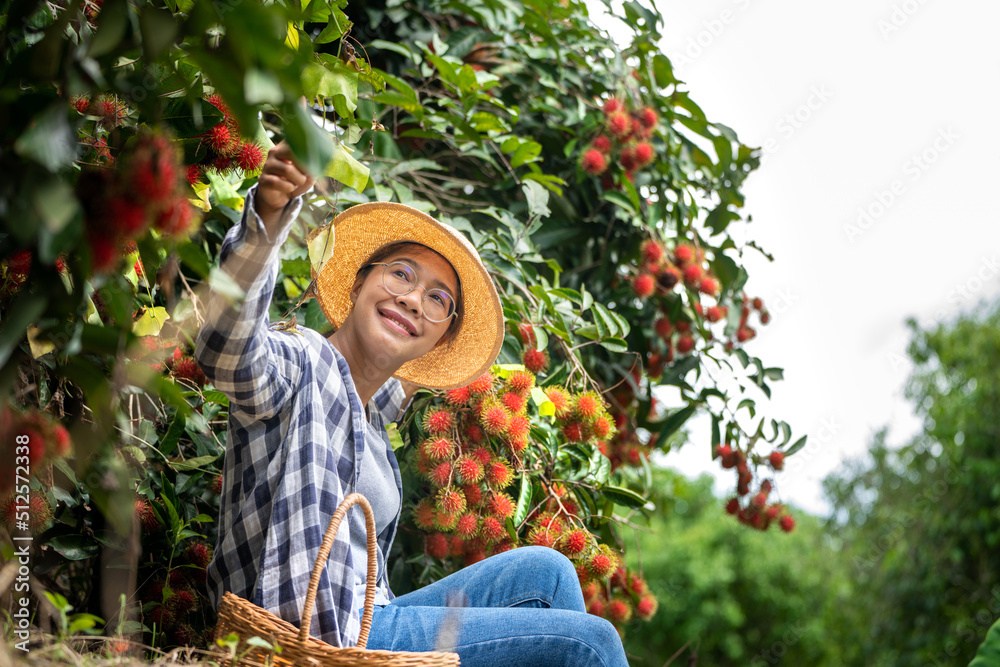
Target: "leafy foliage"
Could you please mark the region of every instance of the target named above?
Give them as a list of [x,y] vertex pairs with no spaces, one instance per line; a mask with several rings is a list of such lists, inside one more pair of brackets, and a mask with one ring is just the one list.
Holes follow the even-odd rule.
[[[205,546],[212,543],[228,401],[206,382],[190,355],[207,288],[240,296],[216,265],[221,240],[239,215],[266,146],[285,139],[307,169],[330,177],[309,197],[300,224],[285,248],[270,320],[285,326],[328,327],[308,288],[317,262],[309,231],[336,209],[367,200],[395,200],[426,210],[470,235],[497,283],[509,329],[498,364],[531,367],[545,387],[595,397],[616,428],[581,438],[544,398],[532,403],[527,453],[514,459],[521,482],[507,536],[526,538],[539,511],[558,512],[564,493],[577,509],[577,522],[608,548],[624,549],[619,526],[655,513],[648,454],[679,444],[682,427],[700,409],[712,414],[711,448],[723,443],[740,454],[737,489],[749,524],[750,483],[773,449],[793,454],[790,425],[757,413],[756,401],[782,373],[742,349],[770,317],[762,303],[745,295],[744,251],[741,183],[759,162],[728,126],[708,121],[657,48],[661,15],[635,1],[624,3],[632,43],[619,49],[590,20],[580,2],[473,3],[428,1],[355,3],[88,1],[81,3],[7,3],[2,33],[0,165],[9,176],[0,185],[0,390],[13,407],[3,428],[22,428],[21,410],[36,410],[69,429],[74,449],[33,459],[31,489],[43,495],[54,516],[35,532],[50,556],[38,576],[75,608],[113,620],[119,599],[96,573],[105,550],[125,550],[130,536],[144,535],[134,594],[142,622],[157,644],[201,642],[212,623],[200,588]],[[392,583],[401,591],[444,573],[449,565],[426,560],[416,531],[401,536]],[[402,429],[413,507],[427,490],[416,473],[423,412],[445,402],[443,396],[425,396]]]
[[967,664],[1000,612],[999,550],[1000,524],[995,510],[1000,493],[1000,466],[996,454],[997,428],[993,413],[1000,400],[1000,377],[997,360],[1000,338],[1000,309],[996,307],[921,331],[912,321],[913,336],[909,351],[916,367],[906,392],[923,422],[923,431],[899,449],[887,446],[884,431],[876,436],[866,460],[855,461],[846,472],[828,478],[824,485],[837,513],[831,526],[845,543],[858,585],[856,606],[864,611],[864,622],[870,629],[858,646],[863,664]]

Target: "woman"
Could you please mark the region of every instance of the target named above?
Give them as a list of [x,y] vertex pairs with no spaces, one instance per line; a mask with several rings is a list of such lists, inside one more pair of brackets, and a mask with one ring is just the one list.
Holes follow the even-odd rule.
[[[312,568],[329,519],[344,497],[357,490],[373,504],[378,534],[378,571],[376,605],[367,648],[406,651],[436,650],[440,639],[468,665],[627,665],[620,640],[611,623],[586,613],[576,571],[565,556],[545,547],[524,547],[491,557],[418,591],[396,598],[388,588],[386,562],[400,516],[402,491],[398,466],[385,430],[418,385],[439,388],[462,386],[482,374],[494,361],[503,339],[502,310],[491,280],[474,248],[457,231],[401,204],[378,203],[355,206],[335,218],[335,253],[317,278],[318,301],[337,331],[327,339],[308,328],[286,331],[269,328],[268,311],[278,267],[278,252],[314,180],[296,165],[286,144],[271,149],[257,184],[248,195],[242,221],[228,232],[220,254],[220,265],[247,294],[238,308],[214,292],[194,352],[207,377],[231,399],[217,547],[208,569],[210,595],[215,605],[228,590],[297,625]],[[367,577],[363,513],[353,509],[338,534],[319,587],[310,633],[338,646],[357,644]]]

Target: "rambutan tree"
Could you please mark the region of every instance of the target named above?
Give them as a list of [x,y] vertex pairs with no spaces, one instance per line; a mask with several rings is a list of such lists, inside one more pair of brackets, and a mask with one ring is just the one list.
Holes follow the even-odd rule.
[[[400,593],[490,554],[529,543],[556,548],[575,561],[590,609],[623,628],[653,615],[657,605],[638,573],[623,568],[623,530],[651,514],[649,456],[683,443],[682,426],[699,411],[711,415],[711,432],[695,436],[737,478],[726,510],[754,529],[794,526],[768,476],[805,442],[792,443],[789,424],[758,415],[756,401],[782,375],[742,347],[770,317],[764,303],[747,295],[743,253],[759,249],[744,240],[741,183],[759,162],[729,127],[706,120],[658,49],[660,14],[634,1],[623,6],[632,41],[621,48],[592,23],[580,2],[552,1],[481,5],[421,0],[415,3],[267,3],[87,0],[75,3],[7,3],[2,33],[0,186],[0,390],[4,397],[0,450],[9,461],[23,438],[30,469],[25,477],[0,480],[0,493],[16,492],[6,527],[19,532],[17,494],[29,486],[40,584],[110,622],[108,633],[137,633],[160,645],[205,643],[213,625],[201,585],[214,537],[228,401],[207,382],[189,353],[203,315],[205,287],[240,295],[217,267],[217,253],[272,142],[284,139],[320,181],[284,253],[270,320],[282,327],[329,328],[310,290],[310,280],[325,259],[323,224],[334,210],[362,201],[395,200],[426,210],[468,234],[495,275],[509,330],[496,367],[467,387],[445,393],[420,392],[398,431],[408,505],[391,582]],[[128,576],[108,576],[104,565],[117,557]]]

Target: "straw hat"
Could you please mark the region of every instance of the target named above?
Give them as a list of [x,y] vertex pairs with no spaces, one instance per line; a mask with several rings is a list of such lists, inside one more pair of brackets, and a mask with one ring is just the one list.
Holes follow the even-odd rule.
[[393,202],[372,202],[353,206],[336,216],[332,222],[334,234],[333,258],[325,263],[317,279],[317,300],[329,321],[339,329],[353,307],[350,295],[357,272],[375,251],[388,243],[408,241],[428,246],[449,261],[456,271],[461,282],[463,317],[461,329],[447,341],[424,355],[401,366],[394,376],[428,388],[445,389],[461,386],[477,378],[493,364],[499,353],[504,338],[502,308],[493,282],[474,247],[463,235],[453,228],[412,207]]

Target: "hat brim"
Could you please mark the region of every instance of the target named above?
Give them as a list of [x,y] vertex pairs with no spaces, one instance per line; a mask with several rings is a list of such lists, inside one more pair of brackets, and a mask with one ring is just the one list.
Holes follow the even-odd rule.
[[358,271],[374,251],[389,243],[408,241],[430,247],[451,263],[461,282],[463,316],[461,328],[445,342],[418,358],[403,364],[393,376],[428,388],[447,389],[462,386],[477,378],[495,362],[503,342],[503,316],[502,307],[494,284],[474,247],[461,233],[414,208],[394,202],[373,202],[353,206],[333,219],[334,249],[332,258],[326,262],[317,278],[317,299],[327,319],[339,329],[353,307],[350,295]]

